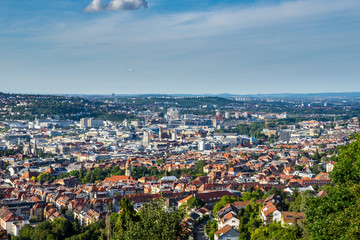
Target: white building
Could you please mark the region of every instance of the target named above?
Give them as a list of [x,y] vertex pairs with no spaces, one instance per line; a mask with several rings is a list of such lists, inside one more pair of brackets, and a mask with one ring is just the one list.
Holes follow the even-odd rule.
[[171,120],[178,120],[179,118],[179,109],[174,107],[172,107],[167,110],[167,115],[170,121]]
[[333,170],[335,163],[334,161],[330,161],[326,163],[326,172],[328,172],[328,173],[333,171]]

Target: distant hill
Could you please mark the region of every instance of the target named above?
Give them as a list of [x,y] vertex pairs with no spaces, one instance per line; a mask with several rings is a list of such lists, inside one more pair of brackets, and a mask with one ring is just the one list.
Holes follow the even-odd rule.
[[[259,94],[233,94],[229,93],[209,94],[159,94],[155,93],[143,94],[116,94],[116,98],[127,98],[131,97],[140,98],[150,97],[155,98],[178,97],[194,97],[199,96],[208,97],[233,98],[243,97],[258,98],[332,98],[336,97],[347,98],[355,98],[360,97],[360,92],[331,92],[329,93],[281,93]],[[88,94],[58,94],[63,95],[76,97],[91,98],[108,98],[112,95],[101,94],[97,95],[92,94],[86,95]]]

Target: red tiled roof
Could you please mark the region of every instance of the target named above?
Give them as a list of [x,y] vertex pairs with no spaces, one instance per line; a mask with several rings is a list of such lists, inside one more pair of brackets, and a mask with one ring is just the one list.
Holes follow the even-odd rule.
[[226,233],[230,230],[232,229],[229,225],[225,225],[224,227],[215,232],[215,236],[216,235],[220,236]]
[[133,178],[128,176],[118,175],[116,176],[112,176],[108,178],[107,178],[103,181],[108,182],[116,182],[125,181],[129,181],[133,180]]

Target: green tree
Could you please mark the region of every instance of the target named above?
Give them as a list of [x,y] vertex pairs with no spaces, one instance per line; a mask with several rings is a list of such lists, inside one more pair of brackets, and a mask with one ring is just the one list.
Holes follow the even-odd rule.
[[191,209],[195,207],[199,207],[198,208],[203,206],[205,205],[204,201],[193,196],[192,197],[188,199],[186,205]]
[[338,185],[343,186],[354,184],[358,184],[360,181],[360,134],[354,136],[355,141],[348,145],[341,147],[338,152],[338,157],[335,164],[334,168],[330,175],[333,182]]
[[115,231],[115,237],[116,235],[118,236],[122,235],[129,229],[131,224],[139,220],[135,210],[134,209],[133,205],[129,197],[123,197],[120,202],[120,213],[118,217],[118,219],[114,229]]
[[45,153],[43,151],[41,147],[38,151],[38,157],[43,158],[45,157]]
[[164,164],[166,162],[162,159],[158,159],[157,161],[156,159],[156,164]]
[[313,197],[313,193],[310,191],[305,191],[307,192],[299,193],[297,196],[294,201],[290,203],[289,211],[296,212],[302,212],[306,211],[306,203],[309,199]]
[[243,209],[241,209],[238,215],[239,219],[239,233],[240,231],[239,238],[241,240],[245,240],[250,239],[252,233],[262,225],[262,222],[259,216],[259,214],[261,206],[260,204],[256,203],[254,199],[252,199],[248,205]]
[[204,229],[205,227],[205,232],[207,236],[208,236],[210,240],[213,240],[214,238],[214,234],[218,229],[218,225],[216,220],[212,219],[213,220],[208,221],[205,226]]
[[196,165],[196,171],[199,172],[203,172],[203,169],[206,164],[203,160],[201,160],[197,162]]
[[237,199],[235,197],[226,195],[227,196],[223,196],[220,201],[216,203],[213,209],[213,211],[212,211],[214,216],[217,217],[217,215],[218,211],[224,207],[225,207],[226,204],[235,202]]
[[305,203],[307,208],[305,226],[306,232],[309,239],[360,239],[360,187],[359,183],[360,175],[360,139],[359,135],[356,135],[353,142],[341,148],[335,164],[334,169],[330,176],[336,185],[331,188],[327,187],[327,196],[311,198]]
[[115,231],[112,239],[140,240],[141,239],[167,239],[171,240],[182,239],[187,239],[187,235],[183,228],[182,224],[181,224],[184,213],[175,210],[173,211],[167,211],[165,208],[165,204],[164,199],[158,199],[142,206],[141,210],[137,213],[138,219],[129,221],[126,229],[122,229],[125,230],[121,232]]
[[262,226],[255,230],[255,232],[251,235],[251,239],[256,240],[295,240],[299,239],[300,236],[301,238],[301,232],[299,232],[297,227],[296,226],[292,226],[282,227],[280,222],[273,222],[273,223]]
[[253,188],[249,188],[244,194],[243,192],[242,199],[243,200],[249,200],[253,199],[253,198],[258,200],[262,198],[264,194],[260,188],[259,188],[254,191]]
[[41,173],[38,177],[37,175],[37,180],[40,181],[51,181],[55,180],[55,177],[52,177],[50,173]]

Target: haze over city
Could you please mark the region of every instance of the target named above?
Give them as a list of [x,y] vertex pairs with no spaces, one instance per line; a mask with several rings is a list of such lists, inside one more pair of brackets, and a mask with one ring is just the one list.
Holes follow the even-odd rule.
[[125,94],[159,93],[163,94],[180,93],[196,94],[229,92],[233,94],[279,93],[286,92],[304,93],[313,92],[346,92],[360,90],[360,2],[356,0],[311,0],[297,1],[269,0],[220,1],[210,0],[197,1],[185,0],[114,0],[110,1],[92,0],[63,0],[55,1],[33,0],[1,0],[0,5],[0,73],[1,91],[21,93],[86,94],[109,94],[113,92]]

